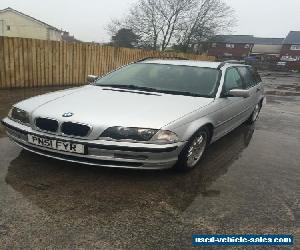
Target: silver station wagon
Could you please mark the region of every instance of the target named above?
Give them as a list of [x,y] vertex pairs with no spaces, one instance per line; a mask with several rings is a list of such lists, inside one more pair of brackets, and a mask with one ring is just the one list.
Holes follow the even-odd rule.
[[38,96],[25,100],[13,105],[7,117],[1,120],[9,137],[22,148],[38,154],[62,160],[84,164],[137,169],[164,169],[173,167],[179,170],[186,171],[197,166],[205,150],[209,144],[217,140],[246,121],[252,123],[256,121],[263,103],[264,93],[261,79],[254,68],[242,64],[180,60],[145,59],[120,68],[102,77],[89,76],[90,85],[50,93]]

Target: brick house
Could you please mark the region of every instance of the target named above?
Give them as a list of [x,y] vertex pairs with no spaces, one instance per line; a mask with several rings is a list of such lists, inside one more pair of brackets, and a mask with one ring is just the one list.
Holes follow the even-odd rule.
[[254,36],[250,35],[217,35],[208,42],[208,50],[207,52],[209,56],[214,56],[218,59],[220,60],[229,59],[242,60],[250,54],[252,49],[254,45]]
[[280,55],[280,60],[282,61],[287,62],[287,66],[289,69],[300,70],[300,31],[290,31],[288,35],[283,42],[283,44]]
[[255,37],[254,40],[254,45],[251,52],[251,56],[255,56],[260,58],[261,61],[268,61],[270,60],[277,61],[279,60],[283,42],[285,38],[263,38]]

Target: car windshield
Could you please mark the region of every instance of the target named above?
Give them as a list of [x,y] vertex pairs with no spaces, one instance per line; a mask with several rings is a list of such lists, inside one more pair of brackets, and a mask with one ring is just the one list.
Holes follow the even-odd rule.
[[216,69],[190,66],[185,66],[164,64],[144,63],[134,63],[136,64],[131,64],[113,72],[97,80],[95,84],[97,86],[106,86],[129,89],[138,89],[146,91],[160,92],[164,93],[184,95],[208,97],[214,97],[218,84],[220,71]]

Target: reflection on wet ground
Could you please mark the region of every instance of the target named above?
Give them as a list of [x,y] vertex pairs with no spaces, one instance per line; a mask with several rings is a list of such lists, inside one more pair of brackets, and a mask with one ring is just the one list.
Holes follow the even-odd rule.
[[[296,226],[299,211],[300,153],[300,134],[299,97],[269,96],[270,101],[264,108],[259,121],[255,126],[242,125],[227,136],[210,146],[199,167],[190,173],[180,174],[170,171],[138,171],[90,167],[49,159],[20,150],[3,133],[0,142],[0,245],[5,249],[18,248],[27,249],[31,248],[84,249],[98,248],[103,249],[191,249],[191,234],[196,233],[291,233],[299,237],[299,226]],[[11,95],[12,99],[1,99],[1,117],[3,117],[12,102],[31,95],[30,90],[27,94],[7,91],[6,96]],[[36,90],[39,94],[45,90]]]

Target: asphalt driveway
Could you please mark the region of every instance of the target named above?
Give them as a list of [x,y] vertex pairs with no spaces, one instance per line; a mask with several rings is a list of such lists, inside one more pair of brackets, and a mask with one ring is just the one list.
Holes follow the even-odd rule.
[[[191,248],[191,234],[206,234],[217,233],[226,234],[259,233],[266,234],[285,233],[294,235],[298,245],[300,234],[300,189],[300,74],[289,75],[263,72],[267,93],[267,104],[263,109],[259,120],[255,126],[242,125],[224,138],[211,145],[199,167],[190,173],[180,174],[171,171],[140,171],[91,167],[46,158],[23,151],[9,140],[0,127],[0,249],[187,249]],[[46,88],[42,89],[0,90],[0,119],[6,115],[11,104],[27,97],[55,90],[58,88]]]

